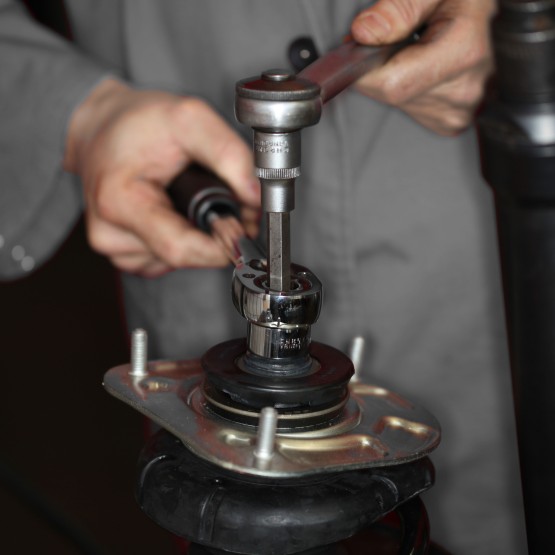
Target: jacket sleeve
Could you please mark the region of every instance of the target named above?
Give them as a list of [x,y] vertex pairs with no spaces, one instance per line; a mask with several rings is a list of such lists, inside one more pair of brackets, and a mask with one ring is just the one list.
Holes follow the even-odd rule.
[[0,280],[13,279],[24,275],[44,262],[66,237],[81,212],[81,188],[77,179],[62,170],[66,128],[73,110],[109,71],[82,54],[71,44],[33,21],[21,4],[13,0],[0,0]]

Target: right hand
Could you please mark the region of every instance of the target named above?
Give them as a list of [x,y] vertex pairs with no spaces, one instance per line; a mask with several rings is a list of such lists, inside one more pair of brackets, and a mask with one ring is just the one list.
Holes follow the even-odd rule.
[[121,270],[146,276],[157,276],[177,268],[225,266],[228,261],[222,250],[210,236],[196,229],[174,210],[163,188],[193,160],[211,170],[228,183],[245,207],[246,227],[252,232],[255,227],[260,199],[260,185],[255,177],[251,151],[244,142],[210,106],[200,99],[180,96],[158,91],[137,91],[117,80],[109,78],[100,83],[75,111],[69,124],[64,163],[64,169],[80,176],[84,186],[88,239],[95,250],[109,257],[113,264]]
[[447,136],[457,134],[470,125],[483,95],[485,85],[493,67],[493,62],[489,34],[489,23],[496,7],[496,0],[378,0],[374,5],[364,10],[354,19],[351,30],[355,41],[374,46],[394,43],[405,38],[425,22],[427,26],[418,42],[400,51],[384,66],[370,72],[358,81],[357,88],[365,95],[397,107],[405,112],[420,124],[439,134]]

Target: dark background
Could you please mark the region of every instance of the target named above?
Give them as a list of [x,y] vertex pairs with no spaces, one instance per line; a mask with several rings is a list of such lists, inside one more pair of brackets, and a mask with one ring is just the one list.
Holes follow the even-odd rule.
[[102,375],[111,367],[128,361],[128,342],[123,320],[117,276],[107,261],[92,252],[86,244],[83,222],[80,222],[59,253],[34,275],[16,282],[0,284],[1,329],[0,342],[0,552],[17,554],[52,553],[59,555],[84,553],[72,544],[67,533],[56,529],[47,519],[55,515],[75,533],[82,529],[87,537],[102,548],[99,553],[170,554],[175,552],[175,543],[171,536],[144,516],[134,501],[135,464],[143,442],[143,418],[106,393],[102,386]]
[[[67,555],[80,553],[101,554],[171,554],[177,552],[175,539],[144,516],[134,501],[135,464],[143,443],[145,423],[140,415],[107,394],[102,387],[102,376],[111,367],[128,361],[128,343],[116,274],[107,261],[92,252],[86,243],[84,225],[82,220],[55,257],[30,277],[0,286],[0,516],[0,553],[25,554],[33,553]],[[71,40],[71,33],[62,0],[23,0],[33,17],[59,34]]]

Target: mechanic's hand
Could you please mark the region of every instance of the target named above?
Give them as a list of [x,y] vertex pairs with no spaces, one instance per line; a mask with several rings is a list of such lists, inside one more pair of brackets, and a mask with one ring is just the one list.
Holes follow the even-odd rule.
[[492,69],[492,58],[489,40],[489,21],[495,10],[495,0],[379,0],[375,5],[359,14],[353,21],[351,31],[354,39],[361,43],[371,45],[383,45],[402,40],[425,23],[426,28],[419,42],[399,53],[383,67],[364,76],[358,83],[359,90],[368,96],[400,108],[424,126],[442,135],[452,135],[461,131],[470,124],[477,106],[482,98],[485,82]]
[[226,181],[245,205],[246,226],[252,233],[255,226],[260,196],[259,183],[255,177],[251,150],[212,108],[199,99],[152,91],[137,91],[114,79],[106,79],[98,85],[73,114],[68,130],[64,168],[80,176],[84,185],[88,236],[91,247],[108,256],[116,267],[122,270],[147,276],[156,276],[176,268],[224,266],[228,261],[222,250],[211,237],[195,229],[173,209],[164,187],[192,161],[202,164]]

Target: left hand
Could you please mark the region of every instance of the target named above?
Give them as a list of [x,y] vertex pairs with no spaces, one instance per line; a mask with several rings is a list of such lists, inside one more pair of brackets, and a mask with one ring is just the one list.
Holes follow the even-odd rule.
[[65,170],[80,175],[84,190],[88,240],[93,249],[109,258],[119,270],[148,277],[155,277],[178,268],[211,267],[224,266],[230,262],[223,250],[211,236],[200,231],[176,211],[165,191],[168,183],[190,163],[199,163],[228,183],[245,209],[242,214],[248,231],[252,233],[257,226],[257,211],[260,201],[260,185],[254,174],[252,151],[238,134],[204,100],[153,90],[138,90],[114,78],[106,78],[97,85],[75,110],[69,122],[64,163]]
[[352,24],[351,33],[357,42],[370,45],[384,45],[402,40],[425,23],[426,29],[419,41],[395,55],[386,65],[363,76],[356,87],[367,96],[400,108],[422,125],[441,135],[453,135],[461,131],[470,124],[483,94],[486,81],[492,70],[492,56],[489,38],[489,22],[495,10],[495,0],[379,0],[375,5],[357,15]]

